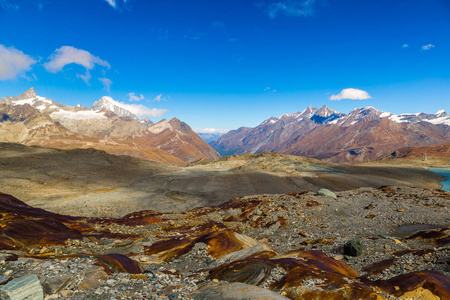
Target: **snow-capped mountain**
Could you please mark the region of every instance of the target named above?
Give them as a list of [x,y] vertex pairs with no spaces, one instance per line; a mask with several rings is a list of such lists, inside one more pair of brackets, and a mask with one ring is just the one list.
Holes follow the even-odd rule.
[[408,146],[428,145],[450,143],[450,116],[443,109],[435,114],[428,114],[422,113],[397,115],[370,107],[356,108],[348,114],[341,113],[324,106],[318,109],[311,105],[301,112],[288,114],[284,114],[278,118],[272,117],[266,120],[254,128],[242,128],[231,131],[210,144],[222,155],[253,153],[267,151],[309,156],[343,162],[348,161],[360,161],[375,158],[397,148]]
[[29,90],[22,94],[18,96],[14,97],[5,97],[0,99],[0,103],[17,106],[21,106],[27,104],[31,106],[41,112],[47,114],[53,118],[59,121],[62,119],[85,120],[86,119],[101,119],[106,118],[104,112],[100,112],[94,111],[80,105],[73,107],[59,103],[45,97],[39,96],[35,92],[34,88],[30,88]]
[[182,165],[200,159],[216,159],[220,157],[217,152],[204,141],[185,123],[175,118],[169,121],[164,120],[159,123],[155,124],[147,118],[141,120],[118,102],[109,97],[103,97],[93,105],[91,109],[78,105],[73,107],[59,103],[44,97],[38,96],[32,87],[27,92],[15,97],[5,97],[0,100],[0,142],[22,143],[23,144],[66,149],[81,148],[94,148],[106,151],[112,154],[124,154],[167,164]]
[[119,116],[124,117],[129,117],[135,120],[139,119],[136,115],[132,113],[128,110],[123,107],[121,107],[120,103],[107,96],[103,96],[100,100],[96,101],[91,107],[91,110],[96,111],[98,111],[107,110],[112,112]]

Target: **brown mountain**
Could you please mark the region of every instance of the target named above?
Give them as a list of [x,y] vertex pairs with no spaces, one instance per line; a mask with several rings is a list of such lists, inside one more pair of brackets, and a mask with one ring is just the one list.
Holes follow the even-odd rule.
[[442,144],[444,145],[425,146],[405,147],[397,149],[391,153],[380,158],[383,159],[393,159],[397,158],[414,159],[418,158],[423,159],[432,157],[435,158],[450,158],[450,144]]
[[220,157],[218,153],[198,136],[187,124],[175,118],[170,121],[163,120],[155,125],[147,120],[140,121],[131,113],[120,107],[108,102],[109,97],[103,97],[97,110],[89,109],[80,105],[72,107],[58,103],[50,99],[38,96],[33,88],[23,94],[16,97],[7,97],[0,99],[0,142],[21,143],[27,145],[38,145],[63,149],[86,148],[95,148],[113,154],[124,154],[161,163],[182,166],[200,159],[216,159]]
[[241,128],[235,131],[231,131],[210,144],[222,155],[249,153],[258,153],[266,151],[306,156],[337,162],[361,162],[376,159],[381,156],[389,154],[396,149],[407,146],[433,145],[450,143],[450,116],[442,110],[434,114],[409,114],[395,115],[377,110],[371,107],[358,108],[346,115],[330,109],[325,106],[318,109],[311,106],[301,112],[292,114],[285,114],[279,118],[271,118],[254,128]]

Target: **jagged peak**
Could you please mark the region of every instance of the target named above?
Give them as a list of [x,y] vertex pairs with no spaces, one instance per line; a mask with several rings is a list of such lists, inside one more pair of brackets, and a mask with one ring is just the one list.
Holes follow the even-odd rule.
[[34,87],[32,87],[24,93],[18,96],[17,98],[24,99],[29,99],[36,98],[37,96],[36,91],[35,93]]

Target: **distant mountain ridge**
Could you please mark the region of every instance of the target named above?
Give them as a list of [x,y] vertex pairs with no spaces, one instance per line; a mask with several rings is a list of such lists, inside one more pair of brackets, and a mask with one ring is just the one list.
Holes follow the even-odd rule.
[[114,104],[112,98],[107,96],[103,96],[100,100],[96,101],[91,107],[91,110],[97,111],[108,110],[112,112],[121,117],[129,117],[135,120],[139,120],[138,116],[125,109]]
[[298,155],[330,160],[336,162],[354,162],[371,160],[402,147],[413,146],[444,144],[450,142],[450,115],[442,110],[434,114],[428,114],[422,113],[397,115],[387,112],[380,111],[372,107],[357,108],[346,114],[330,109],[324,105],[320,109],[310,106],[301,112],[288,114],[284,114],[278,118],[272,117],[266,120],[254,128],[243,127],[229,132],[216,140],[210,143],[221,155],[228,155],[250,153],[258,153],[266,151]]
[[32,88],[17,97],[5,97],[0,99],[0,141],[65,149],[82,148],[94,148],[114,154],[125,154],[166,164],[183,165],[201,159],[216,159],[220,157],[218,153],[204,141],[185,123],[175,118],[169,121],[163,120],[155,124],[147,118],[141,120],[134,114],[122,107],[115,105],[116,101],[109,97],[103,97],[98,101],[94,103],[91,109],[79,105],[71,107],[37,95],[36,91]]

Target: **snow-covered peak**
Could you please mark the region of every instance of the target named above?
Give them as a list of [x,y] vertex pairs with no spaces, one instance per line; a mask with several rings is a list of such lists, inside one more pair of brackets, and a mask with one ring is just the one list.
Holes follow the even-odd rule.
[[324,105],[320,108],[319,108],[315,114],[316,115],[323,117],[327,117],[338,111],[336,111],[331,109]]
[[448,115],[445,111],[446,110],[440,110],[435,113],[436,117],[441,118],[439,117],[444,117]]
[[140,119],[139,118],[121,105],[121,103],[108,96],[103,96],[100,100],[96,101],[91,107],[91,110],[97,111],[104,110],[108,110],[114,113],[119,116],[124,117],[130,117],[136,120]]
[[300,113],[300,116],[303,118],[310,118],[316,113],[318,109],[311,105],[312,106],[309,106]]
[[332,124],[337,124],[344,127],[350,126],[361,122],[365,122],[374,120],[390,116],[390,113],[384,112],[376,109],[370,106],[366,107],[358,108],[352,110],[349,114],[341,118]]

